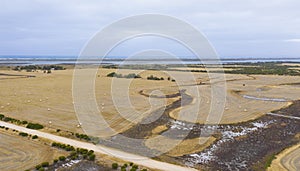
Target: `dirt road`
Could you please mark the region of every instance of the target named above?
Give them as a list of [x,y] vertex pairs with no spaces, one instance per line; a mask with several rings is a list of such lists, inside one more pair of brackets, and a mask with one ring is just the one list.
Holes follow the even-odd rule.
[[83,142],[67,138],[58,136],[51,134],[35,130],[33,130],[6,122],[0,121],[0,125],[3,126],[23,132],[34,135],[51,140],[57,142],[61,143],[68,144],[75,147],[89,149],[99,153],[108,155],[119,158],[123,160],[136,163],[136,164],[145,166],[150,168],[162,170],[177,171],[185,171],[192,170],[197,171],[194,169],[180,166],[168,163],[166,163],[158,161],[141,156],[124,152],[114,149],[98,145],[94,145],[90,143]]

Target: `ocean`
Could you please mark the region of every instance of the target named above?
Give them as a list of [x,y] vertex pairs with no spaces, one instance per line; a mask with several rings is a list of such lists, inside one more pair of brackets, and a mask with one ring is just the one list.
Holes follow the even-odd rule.
[[150,57],[143,57],[139,58],[129,59],[125,57],[105,57],[102,61],[94,57],[90,57],[78,60],[78,56],[0,56],[0,65],[33,65],[68,64],[96,64],[94,65],[103,64],[114,64],[118,65],[123,64],[135,64],[139,65],[148,64],[197,64],[205,63],[214,64],[232,64],[247,63],[270,62],[283,62],[300,63],[300,58],[222,58],[219,60],[206,59],[200,60],[194,57],[180,57],[177,59],[173,59],[161,57],[156,58]]

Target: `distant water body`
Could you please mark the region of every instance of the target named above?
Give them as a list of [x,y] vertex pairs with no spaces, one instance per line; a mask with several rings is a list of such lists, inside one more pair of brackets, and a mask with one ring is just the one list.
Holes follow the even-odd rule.
[[95,57],[89,57],[82,60],[77,60],[77,56],[0,56],[0,65],[30,65],[53,64],[77,64],[75,63],[84,64],[118,64],[116,65],[123,64],[141,64],[139,65],[146,64],[202,64],[200,63],[216,64],[220,63],[225,64],[249,63],[268,62],[285,62],[300,63],[300,58],[223,58],[219,61],[208,59],[204,59],[201,61],[194,57],[180,57],[179,59],[175,59],[160,57],[155,58],[153,57],[144,57],[132,59],[128,59],[125,57],[106,57],[101,61]]

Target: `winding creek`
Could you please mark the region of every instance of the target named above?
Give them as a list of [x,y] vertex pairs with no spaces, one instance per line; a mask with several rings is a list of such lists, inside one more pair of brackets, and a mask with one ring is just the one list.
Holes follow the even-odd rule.
[[[169,133],[163,135],[173,139],[191,139],[201,136],[208,136],[212,135],[218,139],[212,145],[201,152],[177,157],[170,157],[179,164],[201,169],[216,170],[263,170],[268,156],[276,154],[286,148],[299,142],[299,139],[295,138],[297,134],[300,134],[300,120],[296,120],[288,118],[265,115],[255,120],[237,124],[219,125],[210,125],[196,124],[182,121],[178,121],[170,118],[169,113],[173,110],[191,103],[193,98],[187,94],[184,89],[179,93],[171,95],[167,98],[181,97],[171,104],[161,108],[151,113],[149,117],[157,117],[156,121],[149,124],[138,124],[124,132],[108,139],[101,139],[98,143],[108,146],[121,149],[128,152],[135,153],[150,157],[154,157],[161,152],[148,148],[144,143],[147,138],[153,135],[152,130],[159,126],[166,126]],[[295,101],[291,106],[274,112],[278,112],[296,116],[300,116],[300,101]],[[278,102],[287,102],[283,99],[259,98],[251,96],[242,96],[245,98],[256,100],[264,100]],[[141,92],[140,92],[141,95],[148,96]],[[155,115],[160,115],[159,118]],[[167,131],[162,131],[161,134]]]

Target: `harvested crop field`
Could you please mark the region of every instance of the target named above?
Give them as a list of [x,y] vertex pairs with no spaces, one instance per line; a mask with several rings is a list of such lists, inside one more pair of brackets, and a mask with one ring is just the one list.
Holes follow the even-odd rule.
[[284,170],[288,171],[295,171],[300,168],[300,144],[298,144],[296,145],[291,147],[278,154],[274,160],[273,160],[271,165],[269,169],[268,167],[268,170],[273,171],[280,171]]
[[[248,121],[259,117],[273,110],[276,110],[290,105],[291,101],[299,99],[300,87],[296,85],[300,78],[298,76],[294,76],[252,75],[250,76],[244,75],[226,74],[226,85],[227,93],[223,116],[220,123],[223,124],[228,124]],[[208,81],[204,73],[198,73],[194,75],[200,79],[201,84],[197,85],[185,86],[186,91],[197,101],[181,109],[177,109],[170,114],[171,117],[175,119],[182,120],[190,122],[205,123],[209,113],[212,97],[211,92],[212,90],[210,85],[215,84],[215,80]],[[199,109],[198,115],[199,117],[195,122],[194,117],[194,112],[198,107]],[[196,86],[200,93],[199,97],[197,94],[191,93]],[[179,112],[183,112],[184,116],[179,119]],[[222,102],[221,96],[220,98]]]
[[[194,116],[188,116],[195,107],[192,103],[181,110],[185,115],[181,119],[194,122],[202,123],[205,121],[211,105],[211,89],[210,84],[214,84],[217,80],[209,80],[207,73],[192,73],[197,83],[202,83],[198,85],[191,79],[185,79],[184,82],[180,81],[173,82],[166,80],[169,74],[181,78],[190,77],[190,73],[175,71],[146,71],[121,69],[116,72],[124,74],[135,73],[142,75],[141,79],[110,78],[106,77],[107,74],[115,71],[115,69],[100,69],[96,78],[96,96],[97,102],[102,114],[118,132],[122,132],[133,125],[131,122],[123,118],[133,113],[139,116],[139,120],[151,112],[164,105],[172,103],[172,99],[166,102],[152,98],[153,108],[150,107],[149,97],[146,97],[140,94],[141,91],[147,94],[169,95],[184,89],[194,97],[194,104],[200,103],[199,118],[195,121],[191,119]],[[72,83],[73,69],[59,71],[54,71],[50,74],[45,74],[41,72],[21,72],[4,70],[0,72],[6,75],[0,81],[1,94],[0,105],[0,112],[15,118],[34,122],[38,122],[42,124],[75,132],[80,132],[81,130],[77,128],[78,123],[73,104],[72,95]],[[241,122],[254,119],[266,113],[283,107],[288,105],[290,101],[297,100],[300,92],[300,87],[295,84],[299,81],[299,77],[285,76],[253,76],[226,74],[226,85],[227,93],[225,109],[223,117],[221,121],[222,124]],[[120,99],[125,98],[129,95],[131,109],[127,105],[119,105],[115,108],[115,102],[112,98],[112,90]],[[242,97],[245,95],[263,98],[270,98],[287,99],[280,102],[249,99]],[[166,78],[162,81],[147,80],[146,77],[150,75]],[[171,117],[178,119],[179,108],[170,114]],[[200,96],[192,93],[195,89],[199,90]],[[118,85],[129,85],[129,89],[123,87]],[[26,75],[21,78],[13,75]],[[122,110],[122,116],[117,113]],[[241,94],[236,94],[237,90]],[[47,124],[51,121],[52,125]],[[5,79],[8,77],[13,79]]]
[[[148,156],[164,153],[162,157],[172,158],[170,162],[201,168],[229,170],[233,168],[238,169],[253,168],[255,164],[261,170],[268,156],[278,153],[285,148],[299,141],[293,137],[298,133],[299,121],[265,114],[274,111],[280,114],[293,115],[299,110],[298,102],[300,90],[298,76],[256,75],[226,74],[224,83],[217,79],[220,75],[210,79],[206,73],[192,73],[177,71],[157,71],[153,70],[147,71],[124,69],[102,69],[95,76],[95,91],[96,99],[102,115],[114,130],[115,134],[107,134],[103,139],[99,139],[100,144],[121,149],[130,152]],[[5,79],[0,80],[1,95],[0,104],[0,112],[17,119],[40,123],[47,127],[58,128],[75,132],[82,132],[82,129],[77,127],[79,123],[74,110],[74,103],[72,97],[72,79],[73,69],[60,71],[54,71],[50,74],[35,72],[30,73],[11,71],[4,71]],[[213,125],[203,125],[207,119],[212,103],[211,89],[213,85],[221,85],[226,84],[225,90],[227,94],[224,109],[224,113],[219,126]],[[133,73],[139,74],[142,78],[132,79],[108,77],[106,75],[113,72],[124,75]],[[34,77],[25,77],[6,80],[7,74],[14,75],[18,74],[33,75]],[[164,152],[167,142],[179,143],[177,147]],[[150,75],[164,78],[164,80],[147,80]],[[199,140],[207,137],[208,141],[204,144],[199,144]],[[140,141],[127,141],[124,137],[137,139]],[[92,94],[82,94],[88,100]],[[157,136],[162,136],[160,140],[150,139]],[[167,78],[171,75],[176,81]],[[87,101],[76,105],[85,105]],[[199,112],[194,112],[197,107]],[[200,95],[196,93],[199,89]]]
[[[6,115],[17,119],[40,123],[48,127],[59,128],[65,130],[76,132],[81,132],[81,128],[77,128],[78,122],[74,109],[72,97],[72,86],[73,70],[54,71],[50,74],[45,74],[40,71],[27,73],[28,72],[6,71],[0,71],[5,74],[5,78],[9,77],[15,79],[0,79],[1,96],[0,103],[0,112]],[[95,92],[98,105],[102,107],[101,112],[104,117],[109,121],[111,121],[111,126],[120,131],[130,126],[131,123],[118,114],[118,110],[114,107],[111,92],[111,83],[113,79],[105,76],[109,73],[115,71],[111,69],[102,69],[99,73],[96,79],[96,92]],[[140,91],[144,89],[156,89],[175,84],[169,81],[150,81],[143,79],[136,79],[130,82],[130,80],[123,78],[114,79],[116,84],[124,84],[131,83],[128,93],[132,104],[137,112],[146,115],[153,110],[155,110],[155,105],[152,110],[149,106],[149,102],[148,98],[139,94]],[[126,91],[121,88],[114,89],[114,93],[124,96],[127,95],[127,86]],[[163,73],[157,73],[154,71],[145,72],[140,74],[148,77],[151,73],[159,76],[163,76]],[[119,110],[123,111],[124,118],[134,109],[125,110],[123,106],[119,106]],[[122,74],[138,72],[140,71],[122,70]],[[18,75],[26,75],[21,78],[12,75]],[[157,103],[163,105],[160,99],[158,102],[154,101],[153,103]],[[25,77],[28,75],[31,75],[35,77]],[[51,126],[49,123],[51,120]]]
[[[159,136],[152,139],[147,140],[146,139],[145,144],[148,148],[156,150],[163,152],[167,152],[166,155],[174,157],[183,156],[183,155],[195,153],[203,151],[203,150],[211,145],[217,139],[213,137],[203,138],[198,138],[182,140],[178,140],[169,138],[163,136]],[[173,143],[177,145],[175,147],[170,149],[170,147]],[[204,143],[200,142],[204,141]]]
[[1,161],[0,169],[1,171],[22,170],[30,169],[43,162],[52,162],[56,158],[64,153],[58,151],[48,146],[34,140],[30,140],[27,138],[21,137],[17,135],[8,134],[8,133],[1,131],[0,134],[0,163]]

